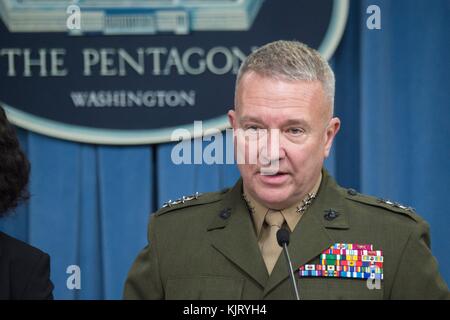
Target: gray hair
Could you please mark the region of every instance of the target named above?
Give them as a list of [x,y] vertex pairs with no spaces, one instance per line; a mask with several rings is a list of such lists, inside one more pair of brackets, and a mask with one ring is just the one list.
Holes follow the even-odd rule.
[[281,40],[269,43],[252,52],[242,64],[237,75],[235,90],[236,95],[239,83],[245,73],[252,71],[260,75],[283,80],[291,80],[320,81],[324,91],[331,104],[332,112],[334,107],[335,81],[334,73],[327,61],[323,58],[317,50],[309,47],[305,44],[297,41],[288,41]]

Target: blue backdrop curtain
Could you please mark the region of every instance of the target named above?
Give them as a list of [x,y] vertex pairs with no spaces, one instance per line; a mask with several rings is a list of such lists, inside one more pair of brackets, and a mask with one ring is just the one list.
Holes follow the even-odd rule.
[[[447,234],[450,226],[450,210],[446,202],[448,194],[450,149],[450,87],[449,62],[450,0],[412,0],[358,1],[352,0],[346,32],[331,62],[337,78],[336,113],[342,120],[342,127],[326,165],[341,185],[413,206],[431,224],[433,252],[439,261],[442,274],[448,283],[450,279],[449,239]],[[149,213],[154,211],[166,201],[197,192],[214,191],[232,185],[239,175],[235,165],[174,165],[170,159],[172,144],[120,147],[89,145],[59,140],[18,129],[21,142],[32,164],[31,200],[17,210],[17,214],[0,222],[0,229],[51,254],[51,276],[55,286],[54,296],[59,299],[120,299],[127,272],[138,251],[145,246]],[[366,29],[366,8],[374,3],[381,8],[382,30]],[[71,265],[78,265],[81,269],[81,290],[69,290],[66,285],[68,275],[65,270]]]

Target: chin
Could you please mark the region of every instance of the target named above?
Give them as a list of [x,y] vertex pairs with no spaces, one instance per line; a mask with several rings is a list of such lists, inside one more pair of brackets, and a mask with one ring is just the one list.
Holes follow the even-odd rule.
[[290,194],[283,188],[279,188],[274,190],[273,188],[264,188],[264,190],[257,190],[256,193],[261,202],[266,206],[267,206],[273,209],[282,209],[284,208],[284,204],[286,203],[288,199],[285,195]]

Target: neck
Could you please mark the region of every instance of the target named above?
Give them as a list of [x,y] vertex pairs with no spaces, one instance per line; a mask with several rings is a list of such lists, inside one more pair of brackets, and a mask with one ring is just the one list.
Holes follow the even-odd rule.
[[245,183],[243,186],[243,191],[244,197],[245,197],[252,202],[258,202],[263,206],[269,209],[280,210],[286,209],[290,207],[295,206],[301,207],[305,202],[306,201],[317,194],[319,188],[322,180],[322,172],[320,172],[319,176],[315,182],[315,184],[304,194],[303,194],[301,198],[288,205],[286,205],[283,207],[272,207],[269,205],[264,204],[263,202],[257,200],[253,195],[249,193],[245,186]]
[[308,193],[315,194],[313,195],[317,194],[319,188],[322,180],[322,171],[321,171],[317,180],[314,186],[310,192]]

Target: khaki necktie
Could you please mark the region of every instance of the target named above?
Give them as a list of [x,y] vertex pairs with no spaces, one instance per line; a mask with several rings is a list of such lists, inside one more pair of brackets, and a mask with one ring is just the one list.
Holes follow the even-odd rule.
[[269,274],[271,273],[282,250],[282,249],[277,242],[276,235],[277,231],[281,228],[285,220],[285,219],[281,212],[277,211],[269,210],[265,217],[265,223],[263,227],[260,240],[260,244],[261,252]]

